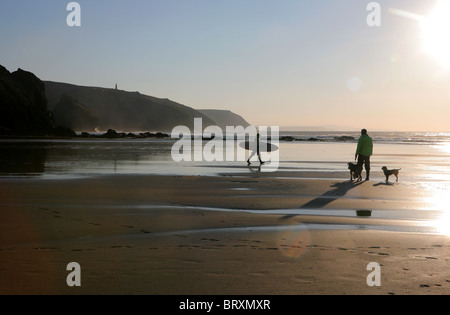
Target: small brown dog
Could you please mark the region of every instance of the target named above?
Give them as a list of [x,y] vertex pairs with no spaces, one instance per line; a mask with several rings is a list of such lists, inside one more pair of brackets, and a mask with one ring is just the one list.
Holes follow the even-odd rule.
[[386,178],[386,182],[388,182],[390,175],[394,175],[396,177],[396,181],[398,182],[398,178],[399,172],[401,169],[396,169],[388,170],[386,166],[383,166],[382,169]]
[[353,163],[349,162],[348,164],[348,168],[350,171],[350,181],[353,181],[353,179],[358,179],[358,181],[362,181],[362,165],[360,165]]

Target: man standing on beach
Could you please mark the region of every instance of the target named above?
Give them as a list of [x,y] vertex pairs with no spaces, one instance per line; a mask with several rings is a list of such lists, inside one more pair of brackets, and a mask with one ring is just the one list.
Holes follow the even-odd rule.
[[371,137],[367,134],[367,130],[362,128],[361,132],[361,136],[358,141],[357,149],[355,155],[355,160],[358,159],[358,166],[362,168],[363,162],[366,172],[366,181],[369,180],[370,170],[370,156],[372,155],[373,151],[373,142]]

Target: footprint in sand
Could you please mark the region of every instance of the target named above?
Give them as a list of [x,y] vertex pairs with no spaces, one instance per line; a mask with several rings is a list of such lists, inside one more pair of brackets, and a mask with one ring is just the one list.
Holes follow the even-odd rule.
[[59,211],[52,211],[53,215],[53,217],[57,218],[61,218],[60,213]]
[[387,256],[389,255],[388,253],[378,252],[380,253],[376,252],[369,251],[368,254],[377,255],[383,256]]
[[46,250],[61,250],[57,247],[37,247],[33,249],[41,251]]
[[259,250],[278,250],[278,248],[272,247],[269,247],[265,248],[259,248]]

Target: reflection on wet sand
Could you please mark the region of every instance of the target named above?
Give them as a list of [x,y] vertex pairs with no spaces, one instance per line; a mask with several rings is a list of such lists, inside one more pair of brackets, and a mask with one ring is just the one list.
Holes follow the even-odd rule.
[[0,144],[0,175],[6,176],[55,175],[93,174],[136,173],[145,173],[149,168],[152,162],[158,162],[171,161],[170,156],[171,142],[165,141],[125,140],[121,141],[95,140],[2,140]]
[[47,147],[38,143],[25,145],[21,143],[12,143],[8,144],[4,144],[0,145],[0,174],[13,175],[40,175],[44,173],[45,169],[45,164],[48,153]]
[[439,233],[445,235],[450,235],[450,203],[449,186],[444,183],[438,183],[440,184],[428,185],[426,189],[430,192],[430,195],[424,198],[426,203],[428,204],[428,210],[432,210],[439,211],[439,215],[429,221],[429,226],[434,226]]

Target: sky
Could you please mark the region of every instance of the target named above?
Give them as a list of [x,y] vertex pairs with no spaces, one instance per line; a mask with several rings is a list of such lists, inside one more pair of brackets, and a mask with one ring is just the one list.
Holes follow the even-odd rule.
[[[441,4],[439,0],[390,0],[376,1],[380,7],[380,26],[368,26],[367,19],[372,12],[366,8],[371,1],[355,0],[111,0],[79,1],[81,26],[67,26],[68,1],[56,0],[0,1],[0,64],[12,72],[20,68],[35,73],[40,79],[81,85],[113,88],[117,83],[119,89],[165,98],[198,109],[219,109],[230,110],[242,116],[252,124],[260,126],[335,126],[352,129],[422,131],[450,131],[450,49],[441,43],[449,42],[450,23],[430,23],[439,19],[433,11]],[[439,24],[431,29],[423,26]],[[439,12],[447,13],[441,6]]]

